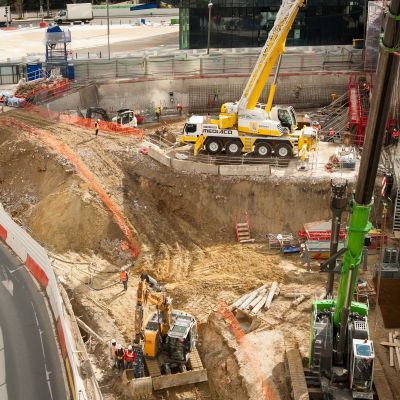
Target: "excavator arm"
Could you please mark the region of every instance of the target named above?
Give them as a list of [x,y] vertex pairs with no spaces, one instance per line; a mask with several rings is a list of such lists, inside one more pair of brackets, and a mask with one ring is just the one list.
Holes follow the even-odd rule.
[[[272,70],[278,59],[277,71],[279,69],[281,57],[284,52],[287,37],[300,8],[303,6],[305,0],[283,0],[280,8],[277,14],[274,25],[269,33],[268,38],[261,52],[256,64],[248,81],[239,103],[238,110],[254,109],[259,99]],[[271,109],[276,87],[276,83],[277,73],[268,95],[267,112]]]

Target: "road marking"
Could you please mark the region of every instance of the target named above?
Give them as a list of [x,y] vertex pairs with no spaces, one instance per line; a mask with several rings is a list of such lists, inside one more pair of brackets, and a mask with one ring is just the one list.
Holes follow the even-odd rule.
[[0,329],[0,400],[8,400],[8,395],[6,381],[5,360],[5,356],[3,336],[1,326]]
[[13,283],[12,281],[8,279],[8,276],[5,268],[2,264],[0,270],[1,280],[1,281],[4,286],[11,296],[13,296]]
[[[53,395],[51,387],[50,379],[50,375],[53,373],[47,369],[46,358],[44,347],[43,339],[42,334],[43,336],[44,331],[40,329],[40,325],[37,316],[36,310],[35,310],[33,302],[31,300],[31,303],[33,310],[36,322],[36,324],[38,328],[40,338],[42,351],[46,376],[46,378],[48,386],[51,399],[53,399]],[[1,398],[0,396],[0,400],[2,400]]]

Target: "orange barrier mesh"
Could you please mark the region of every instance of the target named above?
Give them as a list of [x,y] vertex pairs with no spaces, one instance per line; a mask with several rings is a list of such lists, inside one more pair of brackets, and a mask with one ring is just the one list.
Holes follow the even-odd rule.
[[[127,241],[127,249],[131,256],[136,259],[140,253],[140,246],[138,242],[134,237],[118,206],[112,201],[95,179],[86,166],[70,147],[56,139],[51,133],[34,128],[26,124],[18,122],[17,126],[22,130],[41,139],[52,149],[66,158],[72,163],[101,199],[106,207],[111,211],[114,219],[123,233]],[[15,125],[14,120],[10,118],[5,124]],[[126,246],[123,242],[122,249]]]
[[248,358],[252,367],[254,372],[258,375],[258,379],[260,383],[262,390],[263,395],[263,399],[268,400],[275,400],[276,397],[272,390],[265,380],[265,379],[260,372],[259,362],[255,356],[258,352],[256,348],[248,341],[245,334],[240,326],[238,321],[225,302],[220,301],[218,311],[224,319],[229,329],[235,338],[237,342]]
[[[49,119],[79,126],[83,128],[90,129],[94,129],[95,119],[79,117],[80,116],[67,115],[41,107],[27,103],[24,108],[30,112],[33,112],[47,119]],[[116,134],[126,136],[136,136],[138,141],[142,141],[144,134],[143,130],[138,128],[127,127],[114,122],[101,120],[99,123],[99,131],[105,131],[108,133]]]

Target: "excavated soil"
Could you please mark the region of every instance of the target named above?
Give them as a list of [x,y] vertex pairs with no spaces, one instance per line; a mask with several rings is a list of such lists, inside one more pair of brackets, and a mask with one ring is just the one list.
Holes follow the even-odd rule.
[[[295,255],[288,260],[268,252],[265,234],[296,231],[307,221],[329,218],[329,182],[303,182],[288,178],[231,178],[211,177],[199,174],[177,174],[138,152],[140,145],[131,137],[117,136],[101,132],[98,138],[89,130],[48,120],[38,115],[20,110],[5,114],[15,120],[48,132],[68,145],[82,160],[111,199],[121,210],[141,245],[141,254],[131,270],[128,293],[123,292],[118,280],[119,267],[130,262],[119,254],[120,245],[124,238],[112,215],[88,184],[77,173],[74,166],[63,157],[46,148],[40,138],[8,126],[0,126],[0,200],[8,211],[41,242],[48,248],[53,258],[55,270],[70,291],[77,314],[107,341],[114,337],[123,344],[129,343],[133,334],[135,295],[138,272],[146,271],[165,284],[175,307],[193,314],[199,320],[201,336],[200,353],[209,372],[210,384],[178,389],[158,394],[156,398],[181,399],[259,399],[261,388],[246,354],[236,342],[218,311],[220,301],[231,303],[242,294],[264,283],[279,282],[283,291],[307,293],[310,297],[296,308],[291,307],[290,301],[278,296],[270,310],[260,313],[256,330],[247,335],[259,355],[264,376],[281,395],[282,400],[287,398],[282,369],[284,347],[298,342],[304,355],[308,350],[309,312],[312,297],[319,295],[324,285],[324,277],[317,273],[304,271]],[[110,370],[106,347],[93,341],[90,350],[107,399],[116,398],[113,386],[115,372]],[[249,216],[256,244],[238,245],[234,238],[234,222],[243,220],[245,211]],[[263,349],[263,342],[272,344]]]

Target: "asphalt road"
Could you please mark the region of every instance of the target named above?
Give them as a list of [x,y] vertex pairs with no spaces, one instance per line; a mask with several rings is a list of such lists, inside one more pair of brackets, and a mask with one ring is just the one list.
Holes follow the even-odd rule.
[[42,295],[24,266],[20,265],[19,260],[12,256],[4,244],[0,242],[0,400],[60,400],[67,399],[67,395],[61,362],[47,308]]

